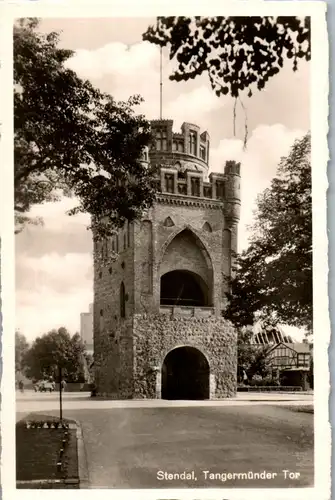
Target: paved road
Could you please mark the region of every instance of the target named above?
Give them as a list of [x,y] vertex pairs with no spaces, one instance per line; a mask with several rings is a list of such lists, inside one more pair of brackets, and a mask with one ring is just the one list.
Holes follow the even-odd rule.
[[[313,486],[313,415],[295,410],[293,404],[284,401],[268,402],[261,404],[242,402],[238,404],[192,405],[173,404],[162,406],[154,405],[131,407],[125,405],[117,407],[118,402],[89,400],[82,395],[65,395],[65,407],[64,416],[79,420],[82,426],[91,488],[150,488],[219,487],[300,487]],[[45,395],[44,402],[39,396],[35,410],[57,415],[55,395]],[[23,395],[17,405],[19,418],[31,411],[32,396]],[[177,478],[171,479],[165,474],[180,474],[184,471],[194,474],[189,479]],[[263,471],[272,479],[256,478]],[[240,474],[230,479],[228,474]],[[290,405],[293,409],[286,408],[283,404]]]

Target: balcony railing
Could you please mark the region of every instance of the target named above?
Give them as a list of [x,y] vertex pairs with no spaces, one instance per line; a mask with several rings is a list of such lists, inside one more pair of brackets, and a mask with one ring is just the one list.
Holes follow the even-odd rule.
[[214,307],[206,307],[184,306],[160,305],[160,313],[163,314],[175,316],[194,317],[199,317],[203,318],[210,317],[215,315],[215,311]]

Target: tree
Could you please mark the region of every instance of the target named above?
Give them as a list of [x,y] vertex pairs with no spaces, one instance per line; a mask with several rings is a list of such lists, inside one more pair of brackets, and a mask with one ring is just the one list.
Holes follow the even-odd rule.
[[29,349],[29,344],[24,334],[20,333],[21,332],[17,331],[15,333],[15,372],[19,374],[24,374],[26,366],[26,356]]
[[144,149],[151,141],[150,123],[141,115],[135,115],[134,107],[143,100],[138,96],[133,96],[126,102],[117,102],[109,95],[93,87],[90,82],[81,80],[68,66],[68,61],[74,52],[58,48],[59,35],[54,32],[45,35],[38,32],[38,19],[22,19],[14,26],[14,126],[15,170],[14,174],[16,229],[17,233],[31,220],[28,213],[31,205],[57,199],[62,193],[74,195],[79,199],[79,205],[69,213],[86,212],[92,215],[92,223],[96,225],[94,236],[98,238],[111,234],[114,228],[122,226],[126,220],[135,220],[153,201],[155,184],[153,170],[147,167],[140,161]]
[[298,68],[298,61],[302,59],[309,61],[311,56],[310,31],[310,17],[302,19],[293,16],[287,17],[242,17],[157,17],[156,26],[150,26],[143,35],[143,39],[163,47],[169,46],[170,51],[169,55],[171,60],[175,58],[178,63],[178,69],[170,76],[171,80],[179,81],[192,79],[207,72],[211,85],[217,96],[229,94],[236,99],[244,90],[248,90],[248,97],[252,95],[253,88],[263,89],[269,80],[283,68],[285,58],[292,59],[292,67],[295,72]]
[[243,326],[238,328],[237,345],[237,350],[238,356],[237,360],[238,370],[238,382],[244,382],[244,374],[246,374],[249,381],[254,377],[252,376],[257,375],[263,378],[270,374],[271,368],[271,364],[268,355],[272,346],[268,345],[262,345],[252,344],[253,328],[249,326]]
[[295,142],[288,156],[281,159],[276,176],[272,181],[270,187],[258,196],[254,223],[249,247],[236,259],[236,273],[232,283],[231,293],[228,295],[229,305],[225,314],[237,326],[254,324],[256,318],[263,319],[272,324],[282,323],[305,328],[311,332],[313,307],[312,300],[312,214],[310,153],[311,149],[310,134]]
[[241,344],[238,347],[238,378],[241,382],[243,379],[243,372],[245,372],[249,381],[256,375],[264,378],[270,374],[271,370],[271,364],[268,356],[271,346],[269,345]]
[[58,380],[59,368],[61,366],[63,378],[68,382],[85,382],[83,357],[85,351],[85,347],[78,333],[71,337],[68,331],[62,327],[57,330],[53,330],[37,338],[33,343],[26,356],[27,369],[27,373],[30,378],[41,379],[51,377],[55,380]]

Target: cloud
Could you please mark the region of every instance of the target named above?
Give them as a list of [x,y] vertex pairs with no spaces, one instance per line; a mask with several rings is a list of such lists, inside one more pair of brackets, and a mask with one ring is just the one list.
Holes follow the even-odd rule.
[[35,205],[31,208],[30,215],[33,217],[42,217],[44,222],[44,227],[51,231],[61,231],[66,226],[70,224],[72,227],[77,226],[88,226],[90,223],[90,217],[87,213],[82,213],[72,216],[67,215],[67,212],[78,205],[78,201],[74,198],[63,197],[59,202],[49,202]]
[[79,287],[92,283],[92,256],[88,253],[67,253],[63,256],[56,253],[45,254],[41,257],[34,257],[23,254],[17,260],[17,268],[20,272],[21,289],[24,283],[23,278],[24,276],[28,291],[34,284],[38,287],[50,286],[55,290],[67,292]]
[[209,86],[202,85],[189,92],[180,94],[176,99],[172,101],[166,106],[167,112],[167,116],[173,117],[175,126],[179,128],[184,121],[202,125],[202,129],[205,125],[205,123],[209,117],[207,115],[221,107],[225,105],[226,101],[217,97],[213,91]]
[[[142,113],[149,119],[158,118],[160,110],[160,49],[155,45],[143,41],[129,46],[123,43],[114,42],[93,50],[80,49],[75,52],[74,56],[67,61],[66,65],[75,71],[80,77],[89,79],[102,90],[111,94],[116,100],[127,100],[131,95],[138,94],[142,96],[145,101],[136,108],[137,113]],[[162,60],[163,74],[163,117],[174,119],[176,129],[185,121],[201,123],[202,127],[208,125],[210,112],[223,106],[228,100],[217,98],[209,85],[207,77],[200,77],[195,81],[186,83],[182,82],[177,83],[169,80],[168,76],[173,72],[175,61],[171,62],[164,51]]]
[[142,75],[146,72],[152,72],[159,63],[159,48],[148,42],[140,42],[130,46],[123,43],[113,42],[94,50],[79,49],[65,64],[79,74],[82,77],[89,79],[98,79],[108,75],[112,75],[118,78],[128,78],[136,74]]
[[239,227],[239,250],[245,249],[248,243],[248,233],[247,226],[253,223],[253,210],[256,208],[255,203],[257,195],[269,186],[272,179],[275,175],[281,157],[287,156],[295,140],[302,137],[307,131],[295,129],[296,130],[289,129],[281,124],[269,125],[263,124],[254,129],[248,141],[246,151],[243,150],[243,141],[238,139],[221,140],[218,147],[211,151],[210,159],[211,171],[218,172],[223,172],[226,160],[233,160],[241,162],[241,217]]

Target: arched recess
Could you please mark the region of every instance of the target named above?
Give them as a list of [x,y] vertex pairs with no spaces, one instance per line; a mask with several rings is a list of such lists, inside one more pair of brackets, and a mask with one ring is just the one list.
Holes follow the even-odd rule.
[[[209,252],[197,234],[188,228],[186,228],[174,235],[174,236],[165,247],[165,250],[160,262],[159,275],[161,286],[161,298],[164,299],[168,298],[173,299],[178,303],[184,302],[186,306],[186,301],[176,300],[183,295],[183,299],[189,299],[191,306],[212,306],[213,302],[213,267]],[[193,300],[188,291],[185,296],[185,290],[191,290],[193,282],[194,293]],[[165,292],[167,290],[172,291],[172,296],[167,296]]]
[[208,361],[204,354],[197,348],[189,346],[181,346],[170,351],[165,358],[162,366],[161,381],[161,396],[163,399],[176,400],[202,400],[209,399],[210,395],[210,369]]
[[141,293],[148,294],[152,294],[152,266],[153,244],[152,222],[146,219],[141,222],[141,233],[140,238],[141,246],[142,264],[141,287]]
[[175,226],[175,225],[171,217],[169,215],[164,221],[163,225],[166,227],[171,227]]
[[206,221],[203,226],[202,229],[206,231],[211,233],[212,232],[212,228],[210,224]]

